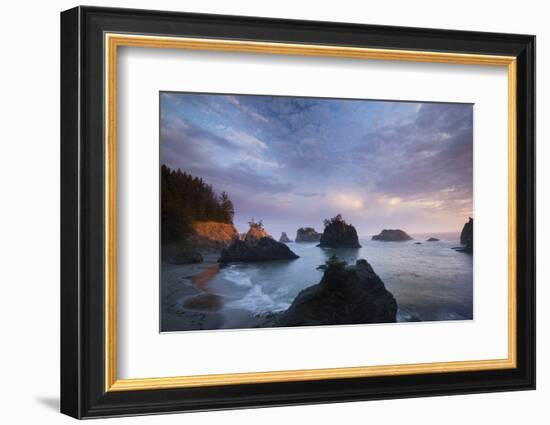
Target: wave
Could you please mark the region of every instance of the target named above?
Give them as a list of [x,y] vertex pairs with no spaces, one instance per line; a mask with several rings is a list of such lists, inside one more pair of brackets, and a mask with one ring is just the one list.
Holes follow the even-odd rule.
[[243,309],[257,313],[273,312],[285,310],[291,305],[288,303],[275,301],[271,296],[265,293],[260,285],[253,285],[251,289],[240,299],[231,301],[227,303],[227,307]]
[[253,284],[251,279],[247,272],[239,271],[236,266],[233,265],[223,270],[223,277],[227,280],[241,287],[248,288],[252,288]]

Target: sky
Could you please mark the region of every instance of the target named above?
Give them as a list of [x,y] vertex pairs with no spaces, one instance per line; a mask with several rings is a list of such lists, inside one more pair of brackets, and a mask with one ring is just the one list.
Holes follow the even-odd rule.
[[473,105],[464,104],[238,95],[160,92],[160,163],[203,178],[218,193],[227,191],[235,207],[235,224],[240,232],[247,231],[249,219],[262,220],[267,231],[277,239],[284,230],[292,240],[299,227],[310,226],[321,232],[323,219],[341,213],[346,221],[354,225],[361,236],[378,234],[382,229],[399,228],[409,233],[459,232],[473,211]]

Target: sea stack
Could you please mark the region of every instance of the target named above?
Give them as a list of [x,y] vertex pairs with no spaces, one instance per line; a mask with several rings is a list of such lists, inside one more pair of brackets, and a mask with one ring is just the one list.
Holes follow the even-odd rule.
[[271,236],[265,229],[261,220],[257,223],[252,219],[249,223],[249,229],[242,239],[246,242],[253,242],[258,241],[264,237],[271,238]]
[[346,223],[340,214],[330,219],[325,220],[325,228],[320,240],[319,247],[332,248],[361,248],[358,238],[357,232],[354,226]]
[[440,239],[433,237],[431,237],[425,241],[430,242],[436,242],[440,241]]
[[383,229],[381,233],[372,237],[372,240],[380,241],[399,242],[413,240],[405,231],[398,229]]
[[280,237],[279,242],[286,243],[290,243],[293,241],[289,239],[286,233],[287,232],[282,232]]
[[321,238],[322,234],[315,231],[315,229],[311,227],[303,227],[299,229],[298,228],[296,237],[295,242],[319,242]]
[[463,227],[460,238],[460,243],[464,246],[462,251],[466,253],[473,254],[473,218],[469,217],[469,220]]
[[262,221],[256,222],[252,219],[249,223],[250,227],[244,238],[236,240],[228,247],[222,250],[218,262],[222,263],[239,262],[251,262],[281,260],[289,260],[298,258],[300,257],[293,252],[283,243],[275,241],[267,232],[264,228]]
[[300,257],[290,250],[286,244],[276,241],[269,237],[264,237],[258,240],[249,241],[236,240],[231,246],[222,250],[218,262],[220,263],[243,262],[273,261],[276,260],[290,260],[299,258]]
[[274,326],[304,326],[379,323],[389,323],[396,322],[397,303],[393,295],[386,289],[384,284],[365,259],[358,260],[354,266],[346,266],[345,262],[332,258],[327,263],[326,269],[320,282],[301,291],[287,310],[276,317],[273,323]]

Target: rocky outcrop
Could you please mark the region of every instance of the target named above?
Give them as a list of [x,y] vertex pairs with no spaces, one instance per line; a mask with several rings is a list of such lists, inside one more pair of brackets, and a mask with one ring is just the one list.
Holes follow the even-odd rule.
[[331,260],[326,264],[328,265],[320,282],[301,291],[288,309],[271,320],[270,326],[304,326],[379,323],[396,322],[397,303],[392,294],[386,289],[384,284],[365,259],[357,261],[354,266],[345,266],[345,263]]
[[473,253],[473,219],[470,217],[468,222],[464,225],[461,233],[460,240],[461,245],[463,245],[463,249],[461,251],[471,254]]
[[430,242],[436,242],[440,241],[440,239],[433,237],[431,237],[425,241]]
[[303,227],[297,230],[297,234],[295,240],[295,242],[319,242],[322,236],[322,234],[315,231],[315,229],[310,227]]
[[243,240],[246,242],[254,242],[258,241],[264,237],[271,238],[271,235],[265,230],[261,224],[253,223],[249,223],[250,227],[248,231],[244,236]]
[[321,237],[319,246],[329,248],[361,248],[358,238],[357,232],[354,226],[345,222],[340,215],[334,218],[326,221],[326,225],[323,233]]
[[293,240],[289,239],[286,233],[287,232],[282,232],[280,237],[279,242],[286,243],[291,243],[292,241]]
[[203,262],[203,258],[200,252],[190,249],[185,249],[178,251],[170,257],[169,262],[172,264],[180,265],[187,264],[194,264]]
[[200,251],[219,250],[230,245],[235,240],[239,238],[239,233],[233,224],[211,221],[203,222],[197,221],[192,223],[193,230],[193,234],[189,236],[187,243],[191,246]]
[[402,230],[398,229],[383,229],[381,233],[372,237],[372,240],[381,241],[397,242],[413,240],[407,233]]
[[289,260],[299,258],[299,256],[289,249],[288,246],[269,237],[264,237],[258,240],[248,241],[237,240],[233,242],[231,246],[222,250],[218,262],[222,263],[239,262],[255,262],[260,261]]

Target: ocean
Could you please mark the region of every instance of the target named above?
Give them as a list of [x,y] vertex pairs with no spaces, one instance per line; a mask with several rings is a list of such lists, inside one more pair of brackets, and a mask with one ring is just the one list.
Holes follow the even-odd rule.
[[[398,321],[428,321],[473,320],[473,256],[451,249],[459,245],[459,234],[446,234],[412,235],[416,240],[405,242],[386,242],[372,241],[370,237],[360,238],[361,249],[329,249],[316,247],[316,243],[288,243],[288,247],[301,257],[291,261],[278,261],[259,263],[236,263],[221,267],[218,273],[208,281],[208,292],[224,296],[224,310],[229,317],[232,311],[245,310],[255,314],[286,310],[301,290],[319,282],[323,273],[318,267],[334,254],[351,264],[362,258],[367,260],[397,300],[398,306]],[[440,242],[425,242],[431,236],[439,238]]]

